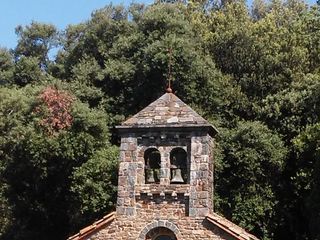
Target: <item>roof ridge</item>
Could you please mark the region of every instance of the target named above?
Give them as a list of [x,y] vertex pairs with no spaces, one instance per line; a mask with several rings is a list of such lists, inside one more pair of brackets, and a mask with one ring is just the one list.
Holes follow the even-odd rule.
[[116,212],[111,212],[100,219],[96,221],[92,224],[81,229],[78,233],[74,235],[69,237],[68,240],[80,240],[98,230],[105,226],[107,224],[112,222],[115,218],[115,216]]

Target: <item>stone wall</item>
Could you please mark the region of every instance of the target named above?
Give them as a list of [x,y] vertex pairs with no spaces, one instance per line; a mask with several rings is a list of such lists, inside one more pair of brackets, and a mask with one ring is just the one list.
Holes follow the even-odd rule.
[[[117,214],[131,216],[137,214],[137,210],[141,204],[138,200],[143,194],[153,198],[161,198],[164,196],[175,196],[180,195],[187,199],[183,202],[186,215],[193,217],[204,216],[212,211],[213,207],[213,162],[212,158],[213,140],[206,132],[182,131],[170,131],[166,130],[165,132],[157,131],[134,134],[130,133],[122,135],[120,150],[120,163],[118,189],[117,208]],[[170,152],[177,147],[184,149],[187,153],[187,171],[189,176],[186,184],[170,184]],[[161,155],[161,159],[160,184],[145,184],[145,168],[144,152],[150,148],[154,148],[158,149]]]
[[173,232],[178,240],[197,240],[201,239],[212,240],[229,240],[234,239],[227,234],[221,231],[212,224],[203,218],[192,218],[184,216],[167,218],[167,216],[162,217],[160,213],[156,218],[153,213],[148,216],[146,215],[133,217],[117,216],[115,220],[108,226],[89,237],[90,240],[143,240],[148,239],[147,236],[150,232],[155,231],[160,227],[163,227]]
[[134,134],[129,134],[121,138],[120,153],[120,160],[118,178],[118,185],[117,208],[117,213],[121,215],[135,215],[135,188],[137,176],[137,169],[143,168],[143,163],[136,162],[137,156],[137,139]]
[[213,210],[213,160],[212,158],[213,142],[212,138],[208,135],[196,135],[194,134],[191,139],[191,157],[190,180],[190,207],[189,205],[190,216],[204,216],[209,213]]
[[[213,139],[208,135],[206,131],[185,129],[167,129],[161,131],[156,129],[145,131],[132,133],[122,133],[121,137],[120,156],[120,162],[117,205],[116,218],[112,224],[94,235],[90,239],[103,240],[101,239],[142,240],[148,239],[147,235],[151,230],[155,233],[162,227],[171,231],[176,235],[179,240],[186,239],[229,239],[205,219],[205,216],[213,210],[213,161],[212,157],[213,143]],[[174,184],[170,183],[170,152],[177,147],[182,148],[187,154],[187,164],[188,180],[183,184]],[[146,184],[145,179],[145,166],[144,152],[150,148],[155,148],[160,152],[161,160],[160,183]]]

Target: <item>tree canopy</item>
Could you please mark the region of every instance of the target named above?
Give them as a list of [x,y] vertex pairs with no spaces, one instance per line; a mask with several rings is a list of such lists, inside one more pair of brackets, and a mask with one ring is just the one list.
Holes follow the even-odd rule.
[[0,239],[63,239],[113,209],[115,204],[117,179],[118,139],[112,130],[114,126],[143,108],[163,94],[168,78],[172,78],[172,87],[177,95],[219,129],[215,151],[215,210],[263,239],[320,240],[320,203],[320,161],[319,156],[320,118],[320,6],[309,6],[301,0],[271,1],[255,0],[249,8],[244,1],[159,1],[147,6],[135,3],[127,7],[110,5],[95,11],[87,21],[69,26],[61,31],[51,24],[32,22],[26,26],[17,26],[18,43],[14,49],[0,49]]

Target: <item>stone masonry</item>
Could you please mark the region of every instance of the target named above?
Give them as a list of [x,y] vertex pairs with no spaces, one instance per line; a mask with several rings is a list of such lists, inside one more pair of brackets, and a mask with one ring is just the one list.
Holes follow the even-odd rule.
[[[235,239],[246,240],[257,239],[221,217],[217,217],[213,211],[213,156],[215,128],[172,93],[167,93],[118,127],[118,132],[121,138],[117,205],[116,212],[111,220],[102,221],[96,230],[94,225],[84,230],[70,239],[111,240],[161,240],[163,236],[181,240],[206,239]],[[160,176],[159,182],[146,183],[146,163],[145,154],[148,149],[156,149],[160,155]],[[176,148],[186,153],[185,162],[187,177],[184,182],[176,183],[172,182],[172,154]]]
[[[175,129],[174,132],[157,132],[147,133],[141,137],[132,134],[122,137],[120,149],[120,164],[117,207],[117,214],[131,216],[136,214],[140,206],[139,201],[145,195],[151,198],[156,198],[156,196],[173,195],[183,195],[185,199],[186,214],[193,217],[204,216],[212,210],[213,182],[213,166],[211,157],[211,153],[213,146],[212,138],[201,131],[179,132]],[[172,149],[177,147],[185,149],[188,154],[188,159],[189,183],[185,184],[170,184],[170,161],[169,156]],[[150,147],[157,148],[161,154],[161,173],[160,184],[145,184],[144,167],[144,160],[143,153]]]

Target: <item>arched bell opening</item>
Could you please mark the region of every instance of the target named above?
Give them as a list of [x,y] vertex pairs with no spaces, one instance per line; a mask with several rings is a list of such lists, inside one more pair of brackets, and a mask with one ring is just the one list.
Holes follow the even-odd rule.
[[174,148],[170,153],[170,174],[171,172],[170,182],[173,184],[184,184],[188,182],[188,178],[187,161],[187,153],[183,148],[177,147],[179,148]]
[[161,156],[159,150],[158,150],[155,148],[150,148],[146,150],[144,154],[145,166],[145,183],[149,184],[156,183],[160,183],[160,172]]
[[145,238],[145,240],[177,240],[177,238],[173,231],[165,227],[158,227],[153,229],[148,232]]

